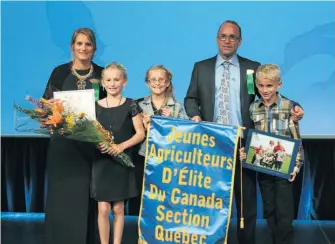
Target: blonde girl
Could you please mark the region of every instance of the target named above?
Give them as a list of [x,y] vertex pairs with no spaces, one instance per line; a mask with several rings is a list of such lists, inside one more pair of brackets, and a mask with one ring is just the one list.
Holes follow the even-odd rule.
[[[97,119],[106,129],[111,131],[117,147],[107,147],[103,144],[99,144],[100,153],[97,160],[93,163],[91,187],[91,195],[98,203],[98,225],[101,244],[109,244],[110,235],[110,221],[109,217],[112,210],[114,216],[113,225],[113,244],[121,244],[124,225],[124,206],[127,199],[138,196],[138,194],[135,177],[135,173],[134,169],[123,166],[115,161],[114,157],[121,152],[126,152],[131,158],[131,148],[142,141],[145,137],[143,125],[140,114],[141,110],[135,101],[122,96],[122,91],[127,83],[127,76],[126,69],[121,65],[117,63],[112,63],[105,68],[102,73],[102,86],[107,93],[106,97],[98,101],[96,105]],[[135,134],[131,133],[135,130]]]

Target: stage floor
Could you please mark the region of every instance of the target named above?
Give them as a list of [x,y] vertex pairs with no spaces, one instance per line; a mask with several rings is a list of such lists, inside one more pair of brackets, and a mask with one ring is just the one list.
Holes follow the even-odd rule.
[[[44,214],[31,213],[5,213],[1,212],[1,244],[44,244]],[[294,221],[294,242],[291,244],[335,244],[335,221]],[[137,217],[126,216],[124,233],[123,238],[123,244],[137,244],[137,236],[138,232],[137,223]],[[271,244],[269,232],[268,232],[265,220],[258,220],[257,227],[257,244]],[[236,220],[232,219],[229,231],[229,244],[237,244],[236,237]]]

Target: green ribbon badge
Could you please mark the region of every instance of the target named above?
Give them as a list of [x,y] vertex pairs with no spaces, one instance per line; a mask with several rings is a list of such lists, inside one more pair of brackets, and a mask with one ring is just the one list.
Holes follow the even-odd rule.
[[95,97],[95,101],[99,100],[100,85],[100,81],[97,79],[90,79],[91,84],[92,82],[92,87],[94,90]]
[[255,94],[254,84],[254,80],[253,73],[254,75],[254,70],[248,69],[247,72],[247,88],[249,96],[251,94],[255,95],[253,94]]

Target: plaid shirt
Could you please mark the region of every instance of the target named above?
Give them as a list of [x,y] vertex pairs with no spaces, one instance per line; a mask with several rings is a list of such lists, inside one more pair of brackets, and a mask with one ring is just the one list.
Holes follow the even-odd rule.
[[[294,122],[291,117],[291,110],[294,106],[293,102],[282,96],[278,92],[278,97],[277,101],[270,106],[266,107],[262,99],[260,99],[252,103],[249,110],[251,118],[254,121],[255,129],[258,130],[272,133],[277,135],[290,137],[296,139],[301,139],[300,135],[299,126],[298,122]],[[300,145],[297,157],[295,166],[299,172],[304,160],[304,151],[301,142]]]

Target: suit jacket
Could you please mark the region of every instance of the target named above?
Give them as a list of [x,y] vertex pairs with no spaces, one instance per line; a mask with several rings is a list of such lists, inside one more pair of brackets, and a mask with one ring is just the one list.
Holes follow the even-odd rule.
[[[215,98],[215,67],[217,56],[195,63],[192,74],[191,80],[184,102],[186,112],[189,117],[200,116],[202,120],[206,121],[213,122]],[[260,65],[260,63],[238,56],[238,58],[240,69],[240,92],[242,125],[248,128],[253,128],[253,123],[250,118],[249,111],[250,104],[255,100],[255,95],[249,95],[247,89],[246,75],[247,69],[254,70],[254,80],[257,69]],[[258,95],[257,88],[255,87],[256,94]]]
[[[69,74],[71,72],[72,62],[70,62],[58,66],[53,70],[49,79],[45,90],[42,98],[49,99],[53,97],[53,92],[56,91],[61,91],[65,79]],[[92,63],[93,67],[93,72],[92,76],[100,80],[103,67],[96,65],[98,64]],[[102,86],[100,86],[100,90],[99,95],[100,99],[101,99],[107,96],[107,92],[102,89]]]

